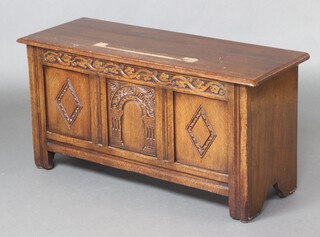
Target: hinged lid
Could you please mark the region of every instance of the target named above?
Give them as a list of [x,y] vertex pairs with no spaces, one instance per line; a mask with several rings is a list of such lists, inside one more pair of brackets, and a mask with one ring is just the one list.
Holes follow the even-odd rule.
[[166,31],[128,25],[86,18],[81,18],[74,21],[57,26],[25,37],[18,40],[18,42],[38,47],[64,51],[121,62],[123,62],[175,72],[233,83],[251,86],[259,85],[263,81],[284,70],[300,63],[308,59],[309,55],[306,53],[248,44]]

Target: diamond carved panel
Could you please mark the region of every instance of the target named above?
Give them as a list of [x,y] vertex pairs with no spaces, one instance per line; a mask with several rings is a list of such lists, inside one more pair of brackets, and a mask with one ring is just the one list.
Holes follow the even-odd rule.
[[192,143],[196,149],[201,159],[202,158],[203,158],[206,153],[213,142],[217,136],[210,122],[207,117],[206,113],[202,105],[200,105],[193,117],[191,119],[186,128],[188,134],[191,139]]
[[57,105],[68,127],[69,127],[73,124],[80,112],[83,107],[74,89],[70,80],[71,79],[67,79],[65,83],[58,94],[56,100]]

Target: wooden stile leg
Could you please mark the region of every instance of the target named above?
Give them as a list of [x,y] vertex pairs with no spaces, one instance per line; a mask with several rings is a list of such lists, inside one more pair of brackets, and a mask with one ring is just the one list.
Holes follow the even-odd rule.
[[35,47],[27,46],[28,57],[29,69],[30,97],[32,114],[32,131],[33,137],[34,157],[35,163],[38,168],[50,169],[53,168],[53,164],[54,152],[47,151],[46,136],[45,106],[43,78],[42,66],[41,65],[38,51]]
[[279,168],[278,179],[277,181],[273,186],[276,191],[278,195],[278,196],[283,198],[295,192],[295,191],[297,187],[297,173],[296,158],[294,157],[290,157],[292,161],[288,160],[286,164],[285,162],[286,165],[281,167],[281,171]]
[[281,186],[281,182],[279,186],[279,184],[280,183],[277,183],[273,186],[276,191],[278,196],[282,198],[286,197],[295,192],[296,188],[296,185],[285,186]]
[[46,169],[48,170],[53,168],[54,167],[54,163],[53,162],[55,153],[53,152],[47,151],[49,152],[45,152],[43,156],[39,157],[35,157],[35,163],[37,167],[37,168],[41,168]]

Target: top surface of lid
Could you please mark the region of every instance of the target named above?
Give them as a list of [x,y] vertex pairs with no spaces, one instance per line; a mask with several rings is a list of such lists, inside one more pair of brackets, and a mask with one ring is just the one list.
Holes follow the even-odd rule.
[[144,65],[169,71],[176,72],[250,86],[256,86],[266,79],[279,72],[296,65],[308,59],[309,55],[307,53],[268,47],[223,40],[191,35],[160,30],[122,24],[86,18],[81,18],[25,37],[18,40],[19,42],[34,46],[53,49],[64,50],[70,52],[84,54],[121,62],[125,61],[134,64],[144,63]]

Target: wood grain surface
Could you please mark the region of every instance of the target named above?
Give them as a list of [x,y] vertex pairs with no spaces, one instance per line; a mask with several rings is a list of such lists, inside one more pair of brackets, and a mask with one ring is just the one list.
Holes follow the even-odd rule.
[[[136,64],[150,66],[175,72],[182,72],[192,75],[251,86],[255,86],[278,72],[302,62],[308,59],[309,55],[305,53],[268,47],[197,36],[122,24],[86,18],[80,18],[80,19],[54,27],[50,29],[19,39],[19,42],[39,47],[60,49],[69,52],[108,59],[116,61]],[[194,62],[189,62],[183,61],[183,58],[189,58],[198,59]],[[100,43],[109,44],[105,47],[99,47],[95,45]]]

